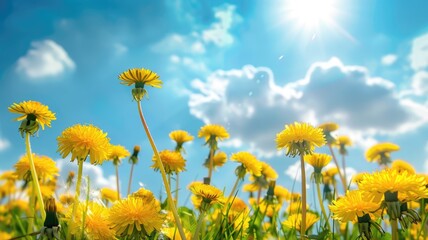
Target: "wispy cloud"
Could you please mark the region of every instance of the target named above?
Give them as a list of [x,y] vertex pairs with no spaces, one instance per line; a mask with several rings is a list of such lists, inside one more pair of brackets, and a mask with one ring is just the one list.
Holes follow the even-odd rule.
[[393,64],[397,61],[398,58],[397,55],[392,54],[388,54],[388,55],[383,56],[381,60],[381,63],[386,66],[389,66]]
[[230,32],[230,30],[235,23],[241,19],[235,12],[236,6],[228,4],[214,9],[214,16],[219,21],[212,23],[210,27],[202,31],[202,39],[207,43],[212,43],[220,47],[225,47],[223,46],[231,45],[234,41],[234,36]]
[[0,152],[5,150],[9,148],[10,147],[10,143],[7,139],[3,138],[0,138]]
[[424,69],[428,67],[428,33],[425,34],[416,38],[412,41],[412,48],[409,56],[410,64],[413,70],[417,71],[420,70]]
[[28,51],[25,56],[20,57],[17,62],[16,71],[23,74],[30,79],[42,79],[46,77],[53,77],[61,74],[67,70],[72,70],[75,68],[75,64],[63,47],[57,43],[51,40],[47,39],[42,41],[35,41],[31,43],[31,47]]

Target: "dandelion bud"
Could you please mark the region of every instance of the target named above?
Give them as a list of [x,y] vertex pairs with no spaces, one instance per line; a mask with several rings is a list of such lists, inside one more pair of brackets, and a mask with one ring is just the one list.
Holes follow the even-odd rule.
[[134,148],[133,152],[129,160],[130,163],[133,164],[137,164],[138,160],[138,156],[140,149],[140,148],[137,144]]

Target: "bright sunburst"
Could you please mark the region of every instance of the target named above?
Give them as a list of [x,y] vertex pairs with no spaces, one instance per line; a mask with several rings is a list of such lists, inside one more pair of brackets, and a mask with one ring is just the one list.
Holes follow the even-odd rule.
[[295,21],[299,28],[303,28],[305,30],[313,31],[318,29],[322,25],[331,25],[335,14],[335,2],[332,0],[288,0],[285,5],[285,10],[288,20]]

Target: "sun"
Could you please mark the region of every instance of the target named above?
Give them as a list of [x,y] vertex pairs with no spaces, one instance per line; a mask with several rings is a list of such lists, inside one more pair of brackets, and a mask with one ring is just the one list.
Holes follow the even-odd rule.
[[332,0],[288,0],[285,5],[285,10],[286,18],[291,21],[295,21],[297,27],[301,29],[313,31],[317,31],[322,25],[330,25],[334,22],[333,18],[335,14],[335,2]]

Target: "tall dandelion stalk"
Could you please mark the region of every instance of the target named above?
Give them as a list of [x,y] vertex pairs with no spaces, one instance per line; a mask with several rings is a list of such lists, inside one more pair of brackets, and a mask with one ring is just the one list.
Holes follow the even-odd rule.
[[[32,153],[31,148],[30,137],[36,134],[41,126],[43,131],[45,125],[50,127],[51,121],[56,119],[55,114],[51,112],[47,106],[43,105],[39,102],[35,101],[25,101],[20,103],[13,103],[8,109],[10,112],[22,115],[15,119],[17,121],[22,121],[20,126],[19,131],[23,138],[25,134],[25,138],[26,152],[29,162],[33,188],[32,195],[29,199],[35,199],[36,197],[39,205],[42,218],[43,221],[46,217],[43,199],[37,174],[35,167]],[[35,202],[30,202],[30,208],[31,210],[28,228],[29,234],[33,227],[35,216]]]
[[296,122],[293,124],[285,125],[285,129],[276,135],[276,139],[277,149],[286,149],[286,156],[294,157],[298,155],[300,156],[301,170],[301,177],[302,183],[301,187],[302,193],[302,217],[300,231],[300,236],[302,239],[305,238],[306,224],[306,182],[305,167],[304,156],[308,154],[312,154],[315,148],[323,146],[326,142],[322,129],[313,127],[313,126],[307,123],[300,123]]
[[119,177],[118,165],[119,166],[120,164],[122,159],[129,156],[130,154],[128,150],[124,147],[120,145],[112,145],[108,159],[112,160],[115,167],[116,178],[116,182],[117,198],[119,201],[120,197]]
[[150,70],[142,68],[133,68],[135,69],[130,69],[120,74],[119,78],[122,84],[130,86],[130,85],[134,85],[132,92],[133,97],[137,102],[138,112],[143,126],[153,151],[159,167],[164,185],[166,190],[168,203],[174,216],[175,221],[181,237],[183,239],[185,239],[185,235],[179,216],[172,197],[170,185],[169,185],[166,173],[158,151],[145,119],[143,113],[141,106],[141,100],[147,95],[147,91],[145,88],[146,85],[158,88],[161,88],[162,84],[162,80],[160,80],[158,75],[154,72]]
[[58,144],[58,151],[64,159],[71,153],[71,161],[77,160],[78,165],[77,182],[76,181],[75,199],[72,212],[69,221],[69,226],[67,235],[67,239],[71,239],[71,230],[74,226],[76,211],[79,201],[83,170],[83,164],[89,156],[89,158],[92,165],[102,164],[104,160],[108,159],[109,154],[111,149],[111,145],[107,136],[102,130],[92,125],[86,125],[76,124],[64,130],[61,135],[57,138]]
[[205,138],[205,145],[208,145],[210,149],[208,157],[208,164],[206,164],[208,167],[208,174],[207,179],[208,183],[211,183],[212,179],[212,174],[214,167],[214,160],[213,160],[215,153],[218,149],[218,141],[221,140],[229,138],[229,134],[225,128],[223,126],[215,124],[209,124],[202,127],[201,128],[198,133],[198,137],[201,138]]
[[129,162],[131,165],[129,180],[128,185],[127,194],[128,196],[131,192],[132,180],[134,167],[138,162],[138,155],[140,151],[140,147],[136,145],[137,146],[134,146],[133,152],[130,158],[129,157]]

